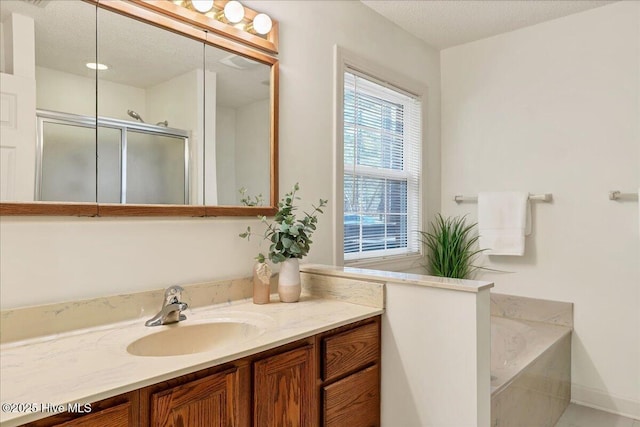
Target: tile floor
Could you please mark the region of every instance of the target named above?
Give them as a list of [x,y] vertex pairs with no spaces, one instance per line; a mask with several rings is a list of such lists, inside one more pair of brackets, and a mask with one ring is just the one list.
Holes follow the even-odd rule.
[[572,403],[567,408],[558,422],[555,427],[640,427],[640,420],[636,420],[583,406],[577,405]]

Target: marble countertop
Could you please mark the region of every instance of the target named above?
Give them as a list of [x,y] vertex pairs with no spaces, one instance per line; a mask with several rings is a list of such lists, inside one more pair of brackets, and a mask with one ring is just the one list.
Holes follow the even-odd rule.
[[[571,333],[573,328],[566,326],[536,321],[491,316],[492,328],[496,328],[492,338],[492,352],[491,369],[491,394],[495,395],[504,389],[518,376],[524,374],[525,370],[537,360],[544,352],[549,350],[554,344]],[[540,377],[552,376],[546,373]],[[558,369],[556,365],[554,369]]]
[[[66,405],[70,403],[90,403],[172,378],[224,363],[269,349],[334,328],[383,313],[384,309],[304,294],[300,302],[292,304],[274,302],[264,305],[257,305],[244,301],[193,308],[186,311],[187,320],[173,326],[144,327],[144,319],[129,320],[7,343],[0,346],[0,367],[2,374],[0,392],[3,408],[0,414],[0,424],[7,427],[14,426],[52,415],[46,412],[28,412],[27,408],[9,404],[26,404],[30,407],[40,408],[44,405]],[[249,340],[234,342],[206,352],[178,356],[158,357],[133,356],[127,352],[127,345],[138,339],[165,329],[223,320],[238,320],[251,323],[262,329],[260,335]]]
[[408,273],[366,269],[350,267],[345,267],[314,264],[305,264],[300,267],[301,272],[327,276],[374,281],[390,284],[396,283],[437,288],[467,292],[478,292],[482,290],[488,289],[494,286],[493,282],[475,280],[457,279]]

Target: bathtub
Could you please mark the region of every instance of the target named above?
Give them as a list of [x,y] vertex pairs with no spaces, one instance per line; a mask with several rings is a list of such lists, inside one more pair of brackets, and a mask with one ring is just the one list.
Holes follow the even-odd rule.
[[571,328],[553,324],[491,316],[491,427],[537,427],[554,426],[568,404],[570,399]]

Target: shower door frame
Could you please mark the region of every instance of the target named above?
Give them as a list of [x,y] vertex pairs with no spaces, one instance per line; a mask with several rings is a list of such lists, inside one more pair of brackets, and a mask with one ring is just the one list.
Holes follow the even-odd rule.
[[[97,128],[96,126],[96,117],[79,115],[40,109],[36,109],[36,115],[37,119],[36,166],[35,201],[41,201],[44,140],[44,123],[54,123],[96,129],[103,127],[120,130],[120,204],[126,204],[127,186],[126,180],[127,176],[127,130],[154,135],[182,138],[184,142],[184,205],[190,205],[190,136],[188,131],[155,125],[103,117],[97,117]],[[96,183],[98,178],[97,173],[98,135],[96,130]],[[96,187],[96,199],[94,203],[98,203],[97,184]]]

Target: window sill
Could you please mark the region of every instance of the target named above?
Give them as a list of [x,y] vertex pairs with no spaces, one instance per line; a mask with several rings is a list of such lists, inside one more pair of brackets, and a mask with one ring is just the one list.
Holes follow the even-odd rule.
[[387,271],[403,272],[407,272],[410,270],[422,270],[421,274],[425,274],[422,266],[423,256],[420,254],[413,254],[411,255],[402,255],[371,258],[354,260],[345,260],[344,265],[348,267],[371,269],[375,269]]

